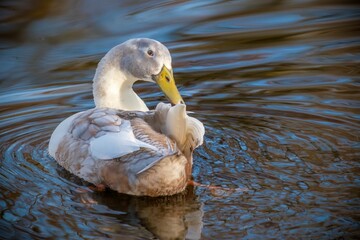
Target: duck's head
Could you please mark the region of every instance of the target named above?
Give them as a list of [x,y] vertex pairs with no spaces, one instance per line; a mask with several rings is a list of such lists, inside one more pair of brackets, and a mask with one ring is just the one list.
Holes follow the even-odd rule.
[[145,38],[140,38],[138,39],[131,39],[118,46],[121,50],[120,69],[128,75],[130,75],[136,79],[157,83],[160,88],[172,104],[183,104],[184,102],[176,86],[172,69],[170,52],[165,46],[156,40]]

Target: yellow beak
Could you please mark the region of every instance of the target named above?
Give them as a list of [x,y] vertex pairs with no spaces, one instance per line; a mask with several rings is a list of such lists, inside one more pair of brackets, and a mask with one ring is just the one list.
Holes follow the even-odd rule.
[[162,91],[172,104],[184,104],[184,102],[176,86],[175,81],[173,75],[173,73],[164,65],[161,70],[159,74],[155,75],[152,76],[153,80],[157,83]]

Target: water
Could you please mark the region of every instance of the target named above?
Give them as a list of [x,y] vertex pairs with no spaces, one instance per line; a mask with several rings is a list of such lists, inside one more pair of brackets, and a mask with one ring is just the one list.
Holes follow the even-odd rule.
[[[0,238],[24,239],[53,237],[77,239],[101,238],[130,239],[200,239],[323,239],[358,238],[360,234],[360,175],[359,112],[360,6],[352,1],[213,1],[108,1],[104,3],[97,1],[2,1],[0,11],[0,154]],[[176,80],[189,109],[206,127],[205,143],[195,152],[193,176],[197,182],[231,188],[249,188],[247,192],[216,191],[203,188],[188,188],[186,193],[166,198],[138,198],[107,191],[103,193],[81,193],[88,184],[66,172],[46,152],[51,133],[60,121],[72,114],[93,107],[91,81],[98,61],[112,46],[134,37],[148,37],[157,39],[169,47],[172,54]],[[165,99],[156,86],[148,83],[138,83],[135,89],[151,108]]]

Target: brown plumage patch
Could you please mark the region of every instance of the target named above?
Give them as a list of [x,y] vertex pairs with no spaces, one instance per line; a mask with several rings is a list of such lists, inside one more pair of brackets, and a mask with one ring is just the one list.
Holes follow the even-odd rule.
[[161,148],[166,149],[170,147],[172,149],[176,149],[175,142],[170,139],[163,134],[156,131],[146,122],[143,119],[139,118],[135,118],[130,121],[133,129],[133,132],[136,138],[142,141],[152,145],[158,148]]

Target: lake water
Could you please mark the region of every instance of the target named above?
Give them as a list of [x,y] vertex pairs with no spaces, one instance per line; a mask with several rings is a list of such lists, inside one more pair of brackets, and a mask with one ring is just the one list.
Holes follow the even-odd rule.
[[[234,1],[0,1],[0,239],[58,238],[63,239],[264,239],[353,239],[360,237],[360,80],[360,6],[353,1],[302,1],[296,0]],[[170,197],[160,198],[131,197],[111,191],[87,193],[80,191],[89,185],[66,172],[47,153],[50,134],[62,120],[74,113],[93,107],[91,83],[97,63],[110,48],[133,37],[150,37],[162,42],[171,50],[176,81],[189,109],[206,127],[205,143],[195,152],[193,175],[195,181],[227,188],[247,188],[248,191],[212,190],[200,187],[189,187],[185,193]],[[156,85],[149,83],[139,83],[134,87],[151,109],[159,102],[166,100]]]

